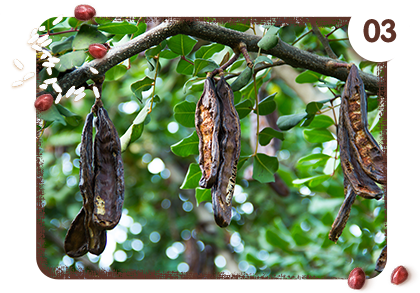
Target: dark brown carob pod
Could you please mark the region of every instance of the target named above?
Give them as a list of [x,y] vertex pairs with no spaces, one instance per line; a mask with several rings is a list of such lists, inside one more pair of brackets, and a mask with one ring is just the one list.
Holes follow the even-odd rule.
[[375,269],[375,271],[380,272],[382,272],[384,269],[387,262],[387,245],[385,245],[381,252],[381,253],[376,262]]
[[220,100],[221,110],[221,127],[219,136],[220,164],[216,180],[211,190],[214,215],[216,223],[221,227],[225,227],[229,225],[231,220],[231,210],[232,200],[236,179],[237,166],[240,154],[241,146],[241,133],[239,116],[234,105],[234,98],[233,91],[222,75],[216,86],[217,95]]
[[344,174],[347,178],[356,194],[362,197],[370,199],[381,199],[383,192],[373,179],[366,175],[356,158],[354,149],[351,147],[350,142],[351,138],[345,123],[345,121],[348,110],[346,103],[340,105],[340,115],[337,133],[339,146],[340,146],[340,157],[342,169]]
[[218,140],[220,124],[220,110],[219,101],[216,95],[216,91],[213,79],[211,77],[207,77],[204,83],[204,89],[202,95],[197,103],[195,115],[195,125],[197,134],[199,138],[199,165],[202,172],[202,176],[199,182],[200,187],[205,188],[211,188],[216,180],[217,172],[219,164],[219,144]]
[[93,130],[93,113],[88,113],[82,134],[80,153],[79,189],[83,198],[83,207],[72,223],[65,238],[65,248],[66,254],[72,257],[79,257],[88,252],[98,255],[102,253],[106,245],[106,231],[102,228],[93,222],[93,210],[94,206],[93,197],[93,173],[92,158],[93,144],[92,140]]
[[124,198],[124,175],[123,164],[121,154],[121,150],[120,139],[114,125],[110,119],[107,112],[103,107],[99,107],[96,112],[97,118],[95,122],[97,132],[95,137],[94,146],[94,198],[93,221],[100,226],[108,230],[113,229],[118,223],[121,217]]
[[384,154],[380,147],[371,134],[368,129],[367,112],[367,98],[363,82],[359,74],[356,66],[352,65],[343,91],[341,104],[348,110],[344,113],[345,117],[344,122],[348,131],[350,144],[354,152],[354,155],[364,172],[370,177],[378,183],[385,184],[385,169]]
[[351,208],[356,198],[356,195],[352,188],[352,187],[346,177],[344,180],[345,195],[345,199],[343,203],[340,208],[335,220],[329,233],[329,239],[334,242],[336,242],[342,233],[345,227],[351,212]]

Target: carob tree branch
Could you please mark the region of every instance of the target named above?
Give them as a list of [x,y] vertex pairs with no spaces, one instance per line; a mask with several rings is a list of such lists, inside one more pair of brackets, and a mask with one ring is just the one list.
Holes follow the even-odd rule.
[[[236,50],[241,42],[246,45],[248,52],[258,52],[259,48],[257,44],[261,37],[244,33],[219,26],[219,25],[202,21],[186,20],[172,20],[168,19],[152,29],[124,44],[114,47],[108,51],[107,55],[101,59],[96,59],[89,62],[69,73],[64,75],[58,82],[64,93],[73,85],[77,88],[85,84],[87,80],[94,78],[96,76],[88,69],[93,67],[102,74],[123,61],[153,46],[157,45],[167,38],[179,34],[183,34],[228,46]],[[268,54],[279,58],[293,67],[307,69],[345,81],[348,75],[348,71],[343,62],[304,51],[279,40],[278,44],[273,48],[269,50],[261,50],[261,53]],[[379,78],[371,74],[365,73],[360,71],[359,73],[364,83],[367,90],[374,92],[378,92],[379,88],[378,84]],[[39,92],[37,96],[42,94],[45,92]]]

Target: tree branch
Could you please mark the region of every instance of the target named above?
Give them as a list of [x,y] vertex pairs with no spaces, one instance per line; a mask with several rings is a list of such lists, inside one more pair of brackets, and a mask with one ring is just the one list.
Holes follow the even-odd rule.
[[[245,44],[249,52],[258,52],[259,48],[257,44],[261,37],[244,33],[219,26],[219,25],[201,21],[179,20],[166,20],[159,25],[126,43],[110,49],[105,57],[101,59],[95,59],[88,63],[65,75],[58,82],[64,93],[73,85],[77,88],[83,85],[86,81],[96,76],[88,69],[93,66],[100,74],[104,74],[108,70],[123,61],[153,46],[157,45],[167,38],[179,34],[183,34],[228,46],[237,51],[241,42]],[[296,68],[302,68],[310,70],[345,81],[349,72],[342,62],[326,57],[319,56],[294,47],[280,40],[274,48],[267,50],[261,50],[261,52],[267,54],[280,58],[286,63]],[[373,75],[362,72],[359,72],[367,90],[374,92],[378,92],[379,88],[378,86],[379,78]],[[340,66],[336,66],[337,62],[341,62]],[[37,96],[44,93],[40,92]]]
[[334,59],[338,59],[336,55],[331,48],[329,44],[329,41],[323,36],[318,27],[316,24],[312,24],[312,30],[313,32],[322,44],[324,46],[325,50],[330,58]]

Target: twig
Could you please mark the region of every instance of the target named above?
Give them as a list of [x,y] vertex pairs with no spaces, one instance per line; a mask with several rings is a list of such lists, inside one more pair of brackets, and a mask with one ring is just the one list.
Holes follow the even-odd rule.
[[217,73],[222,72],[235,62],[239,57],[240,55],[239,53],[235,53],[235,55],[225,63],[221,66],[212,71],[209,76],[212,77],[217,74]]
[[316,24],[312,24],[312,30],[313,32],[322,44],[324,46],[325,50],[330,58],[335,59],[337,59],[337,57],[335,53],[333,51],[330,46],[327,38],[323,36],[318,27]]
[[312,33],[312,29],[310,30],[304,34],[302,35],[291,44],[293,46],[302,39],[309,34]]

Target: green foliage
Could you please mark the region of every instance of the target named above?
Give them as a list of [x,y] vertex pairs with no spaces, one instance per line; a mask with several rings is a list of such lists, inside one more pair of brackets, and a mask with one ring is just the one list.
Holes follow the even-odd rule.
[[[384,201],[356,199],[346,227],[336,245],[327,239],[328,233],[344,197],[343,178],[334,128],[336,123],[329,108],[332,95],[326,92],[325,99],[304,103],[295,90],[271,73],[272,68],[262,70],[252,79],[259,66],[273,64],[272,56],[250,54],[255,69],[249,68],[242,57],[227,69],[225,76],[239,76],[228,81],[235,90],[235,106],[241,119],[241,154],[233,203],[232,223],[224,230],[214,225],[211,205],[211,190],[199,188],[198,183],[202,173],[198,165],[198,137],[193,127],[196,103],[202,92],[205,73],[218,67],[222,58],[230,49],[221,44],[200,42],[190,36],[176,35],[145,51],[143,56],[135,56],[107,71],[102,94],[103,102],[121,138],[125,175],[125,190],[124,213],[120,223],[109,235],[107,249],[101,257],[85,256],[85,262],[93,265],[89,268],[79,260],[66,257],[56,239],[63,241],[69,225],[84,203],[78,188],[79,168],[79,146],[85,117],[90,111],[95,98],[90,90],[80,102],[64,98],[41,116],[44,120],[42,140],[46,239],[44,244],[48,265],[52,267],[68,266],[72,269],[86,270],[103,268],[109,270],[180,271],[194,254],[190,242],[198,245],[200,253],[212,250],[216,256],[229,255],[228,262],[240,272],[274,277],[280,275],[346,278],[354,266],[363,267],[369,276],[373,271],[376,259],[384,245],[385,213]],[[83,25],[73,18],[64,18],[60,24],[52,25],[54,18],[43,23],[52,32],[67,32],[53,36],[49,49],[61,60],[53,74],[80,66],[91,59],[85,50],[91,42],[106,42],[113,46],[144,33],[149,24],[137,20],[133,22],[96,18],[98,25]],[[299,40],[294,46],[324,56],[325,52],[318,39],[309,32],[309,23],[269,29],[266,34],[291,44]],[[309,70],[300,70],[296,80],[298,85],[308,83],[325,92],[327,86],[338,94],[344,83]],[[255,138],[257,130],[250,117],[256,114],[255,86],[262,94],[257,105],[260,118],[275,116],[279,130],[265,124],[259,131],[258,138],[260,145],[256,154],[251,138]],[[377,96],[370,96],[368,100],[369,122],[374,136],[379,140],[382,120]],[[338,41],[329,43],[336,54],[349,62],[353,62],[348,43]],[[280,178],[289,190],[289,197],[279,196],[272,188]],[[252,26],[248,23],[232,22],[223,26],[245,32]],[[264,153],[264,147],[280,141],[282,146],[272,154]],[[364,62],[359,67],[372,72],[377,64]],[[329,38],[343,38],[344,30],[337,30]],[[266,49],[274,45],[266,38],[259,46]],[[321,33],[330,33],[334,28],[323,27]],[[41,71],[41,80],[52,77]],[[215,272],[226,270],[227,266],[216,267]],[[149,113],[152,95],[155,104]],[[207,267],[215,262],[210,257]]]

